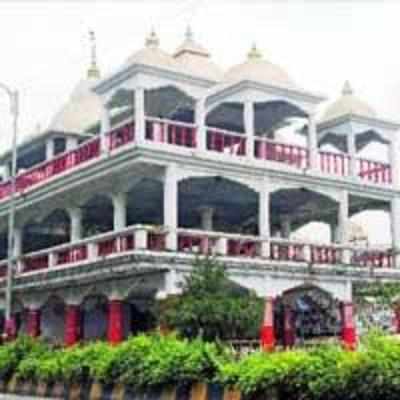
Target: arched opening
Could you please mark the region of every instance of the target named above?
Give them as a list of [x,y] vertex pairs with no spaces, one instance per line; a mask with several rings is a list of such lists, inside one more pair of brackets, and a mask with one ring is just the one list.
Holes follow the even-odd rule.
[[57,296],[51,296],[42,307],[41,312],[41,335],[43,339],[53,344],[57,345],[61,345],[64,343],[65,321],[65,305],[64,300]]
[[234,233],[240,233],[257,234],[258,194],[253,190],[242,184],[218,176],[214,177],[188,178],[179,183],[178,193],[179,197],[179,226],[186,228],[193,228]]
[[22,243],[23,253],[28,253],[48,248],[66,243],[70,241],[70,219],[68,214],[65,210],[57,209],[51,213],[41,221],[32,220],[25,225],[23,229],[23,241]]
[[138,298],[132,295],[125,300],[123,305],[124,319],[124,337],[128,337],[132,335],[136,335],[142,333],[148,332],[152,330],[156,327],[156,320],[154,315],[152,311],[153,303],[151,300],[144,299],[142,298]]
[[277,335],[282,344],[288,346],[301,345],[310,340],[314,340],[323,341],[340,337],[342,323],[341,318],[340,303],[329,293],[315,286],[309,285],[303,285],[284,292],[282,296],[278,301],[275,315]]
[[108,298],[104,295],[97,294],[95,295],[91,295],[85,298],[81,306],[82,314],[82,321],[83,333],[82,337],[84,341],[93,340],[105,340],[107,337],[108,306]]
[[88,237],[113,230],[113,213],[114,213],[112,201],[108,196],[104,195],[95,195],[85,203],[82,207],[82,216],[83,236]]
[[128,225],[141,224],[163,225],[163,184],[159,180],[144,178],[132,188],[127,194],[127,221]]

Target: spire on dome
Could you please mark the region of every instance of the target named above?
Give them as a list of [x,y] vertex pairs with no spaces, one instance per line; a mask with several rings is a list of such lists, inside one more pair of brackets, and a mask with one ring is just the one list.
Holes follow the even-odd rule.
[[251,60],[257,60],[262,58],[262,54],[261,53],[258,49],[256,45],[256,43],[253,43],[252,47],[248,54],[248,59]]
[[146,39],[145,43],[146,47],[151,48],[158,48],[159,46],[159,39],[153,27],[149,35]]
[[193,40],[193,32],[190,25],[187,25],[186,31],[185,33],[185,37],[186,41],[188,41],[192,42]]
[[97,57],[96,44],[96,40],[94,31],[90,30],[92,31],[89,31],[89,35],[91,46],[91,61],[90,66],[87,73],[88,78],[100,78],[100,73],[99,69],[97,65]]
[[342,95],[351,95],[353,94],[353,90],[351,86],[349,81],[347,80],[346,80],[343,87],[342,91]]

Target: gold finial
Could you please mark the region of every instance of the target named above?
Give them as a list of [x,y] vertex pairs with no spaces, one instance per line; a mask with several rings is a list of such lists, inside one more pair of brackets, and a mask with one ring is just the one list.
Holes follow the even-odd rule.
[[253,43],[252,47],[248,54],[248,59],[251,60],[255,60],[263,58],[261,53],[258,49],[255,43]]
[[159,46],[159,39],[153,27],[149,35],[146,39],[145,43],[146,47],[151,48],[158,48]]
[[187,25],[186,31],[185,33],[185,37],[186,41],[193,41],[193,32],[190,25]]
[[96,44],[96,40],[94,31],[90,30],[92,31],[89,31],[89,35],[91,46],[91,61],[89,69],[87,74],[88,78],[98,78],[100,77],[100,73],[99,69],[97,65],[97,57]]
[[343,87],[342,91],[342,95],[351,95],[353,94],[353,90],[351,86],[349,81],[347,80],[346,80]]

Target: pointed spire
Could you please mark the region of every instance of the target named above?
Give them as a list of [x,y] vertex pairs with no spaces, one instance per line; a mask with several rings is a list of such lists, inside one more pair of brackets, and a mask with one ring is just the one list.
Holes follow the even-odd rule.
[[258,49],[256,45],[256,43],[253,43],[252,47],[248,54],[248,59],[251,60],[257,60],[262,58],[262,54],[261,53]]
[[151,48],[158,48],[159,46],[159,39],[153,27],[149,35],[146,39],[145,43],[146,47]]
[[353,94],[353,90],[351,86],[349,81],[347,80],[346,80],[343,87],[342,91],[342,95],[351,95]]
[[97,57],[96,40],[94,31],[90,30],[92,31],[89,31],[89,35],[91,47],[91,59],[90,66],[87,73],[88,78],[100,78],[100,71],[97,65]]

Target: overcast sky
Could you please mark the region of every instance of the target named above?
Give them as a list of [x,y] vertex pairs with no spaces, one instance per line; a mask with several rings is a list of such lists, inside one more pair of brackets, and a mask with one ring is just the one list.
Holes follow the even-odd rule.
[[[0,80],[21,91],[21,136],[34,132],[38,123],[45,129],[54,114],[67,99],[74,85],[85,75],[89,60],[88,30],[96,31],[99,62],[103,75],[118,67],[130,54],[143,47],[145,37],[153,25],[157,29],[163,50],[172,51],[181,43],[187,23],[191,25],[196,39],[210,50],[214,61],[225,69],[244,60],[252,42],[256,42],[265,57],[285,68],[299,86],[324,94],[333,99],[340,92],[344,79],[349,79],[357,94],[371,104],[383,116],[400,120],[400,54],[398,44],[400,36],[400,1],[322,0],[251,0],[241,1],[206,0],[78,1],[0,1]],[[6,97],[0,95],[0,151],[10,143],[10,126]]]

